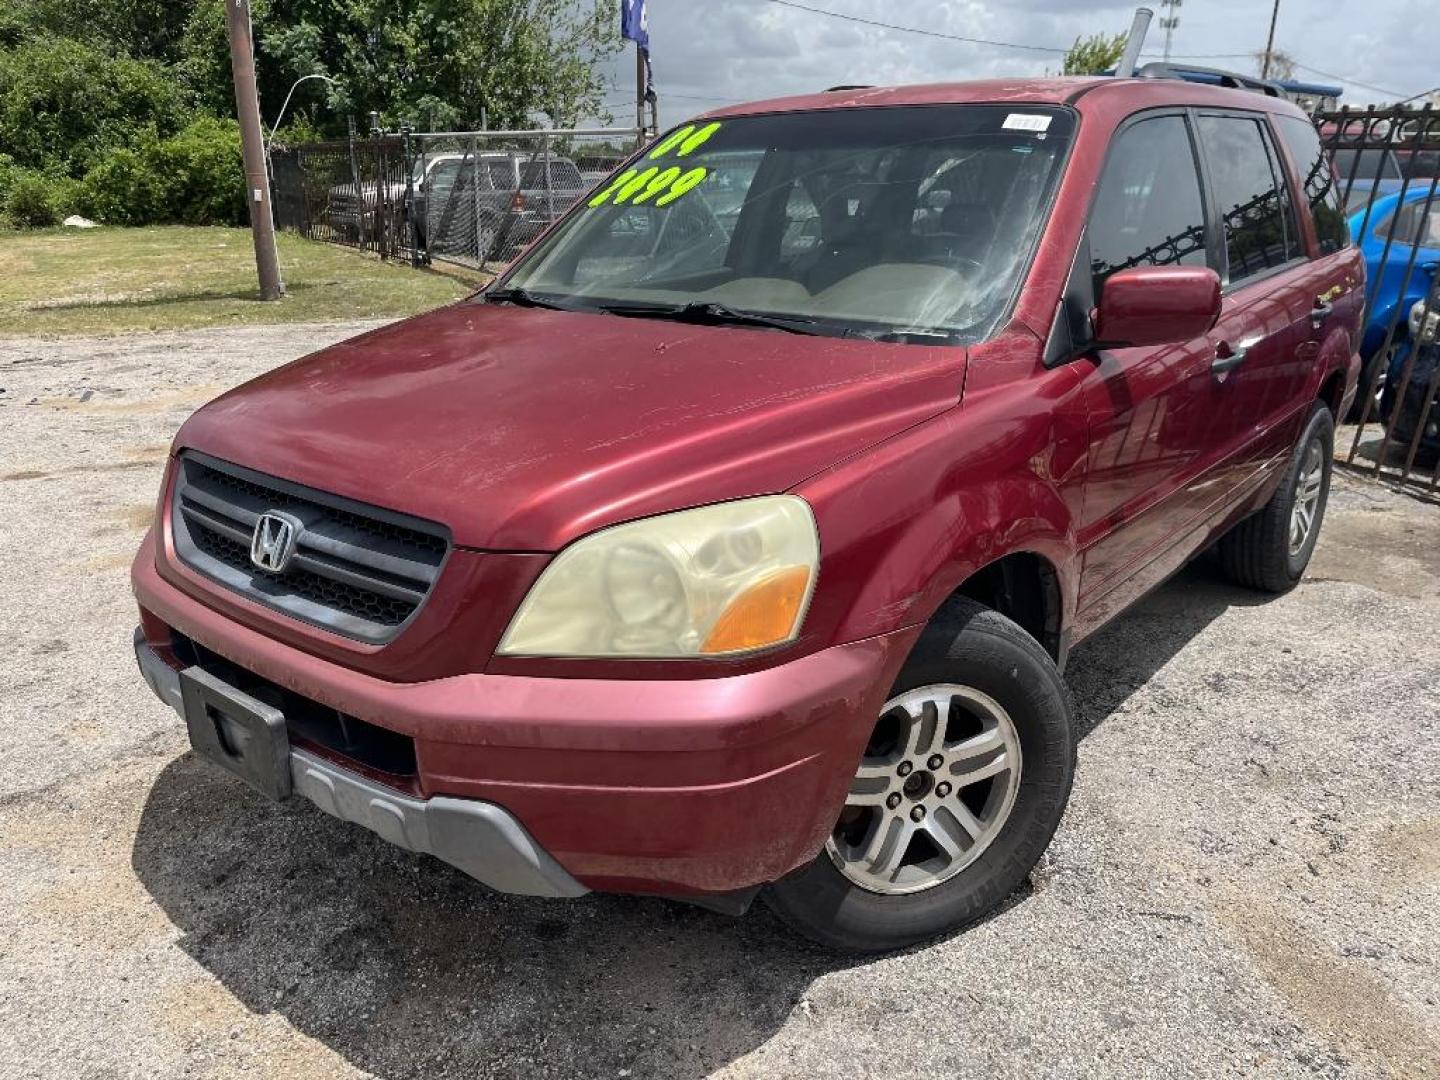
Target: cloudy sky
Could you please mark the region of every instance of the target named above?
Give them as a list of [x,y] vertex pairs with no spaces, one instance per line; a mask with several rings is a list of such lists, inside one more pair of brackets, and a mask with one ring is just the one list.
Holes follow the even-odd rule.
[[[720,104],[819,89],[839,83],[892,84],[1057,72],[1063,51],[1079,35],[1127,30],[1135,5],[1104,0],[795,0],[805,6],[932,32],[1044,47],[1052,51],[975,44],[849,22],[771,0],[648,0],[652,51],[664,125]],[[1281,0],[1275,44],[1302,65],[1296,77],[1345,86],[1344,102],[1359,104],[1410,96],[1440,85],[1440,14],[1435,0]],[[1248,53],[1264,48],[1271,7],[1270,0],[1184,0],[1173,42],[1173,56],[1209,66],[1256,70]],[[619,123],[629,117],[625,102],[633,99],[633,58],[615,63],[616,90],[610,104]],[[1164,33],[1152,25],[1146,52],[1159,54]],[[1147,5],[1161,13],[1158,0]]]

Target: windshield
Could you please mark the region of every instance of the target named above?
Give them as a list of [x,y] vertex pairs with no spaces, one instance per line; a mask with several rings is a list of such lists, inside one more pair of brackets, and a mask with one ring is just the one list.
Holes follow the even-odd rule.
[[505,280],[504,285],[565,306],[632,313],[697,306],[788,318],[807,332],[898,336],[906,340],[974,341],[989,335],[1003,318],[1030,258],[1073,128],[1072,114],[1059,108],[970,105],[844,109],[745,117],[683,125],[605,183]]

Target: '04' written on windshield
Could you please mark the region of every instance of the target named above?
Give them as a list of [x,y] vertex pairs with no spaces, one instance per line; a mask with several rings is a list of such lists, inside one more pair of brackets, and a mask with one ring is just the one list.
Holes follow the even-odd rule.
[[676,129],[657,144],[643,160],[657,163],[641,167],[633,166],[620,174],[588,201],[588,207],[595,208],[607,205],[641,205],[653,201],[656,206],[664,206],[680,198],[703,182],[710,173],[705,167],[685,168],[684,164],[666,164],[663,159],[672,154],[679,159],[687,157],[706,143],[722,126],[719,121],[702,125],[688,124]]

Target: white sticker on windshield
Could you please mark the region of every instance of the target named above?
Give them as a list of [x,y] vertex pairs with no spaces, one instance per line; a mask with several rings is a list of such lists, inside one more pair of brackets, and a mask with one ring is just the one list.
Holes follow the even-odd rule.
[[1051,122],[1051,116],[1040,114],[1030,114],[1010,113],[1002,124],[1004,129],[1046,133]]

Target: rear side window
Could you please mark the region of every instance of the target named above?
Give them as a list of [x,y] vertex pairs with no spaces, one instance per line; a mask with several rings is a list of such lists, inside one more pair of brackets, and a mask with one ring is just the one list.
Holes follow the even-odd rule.
[[1097,299],[1108,276],[1120,270],[1141,265],[1206,265],[1205,215],[1195,160],[1184,117],[1173,115],[1144,120],[1124,129],[1112,145],[1090,220],[1089,243]]
[[1228,280],[1233,283],[1284,264],[1302,253],[1283,175],[1259,120],[1247,117],[1203,115],[1198,120],[1199,137],[1210,171],[1217,207],[1223,224],[1228,266]]
[[1321,252],[1327,254],[1342,250],[1349,242],[1349,234],[1342,208],[1339,185],[1322,149],[1318,133],[1310,122],[1297,117],[1279,116],[1275,119],[1281,137],[1296,168],[1304,195],[1313,217]]
[[[549,188],[554,189],[577,189],[585,186],[577,166],[568,160],[552,159],[549,163]],[[546,188],[546,163],[543,159],[523,162],[521,166],[521,187],[541,189]]]

